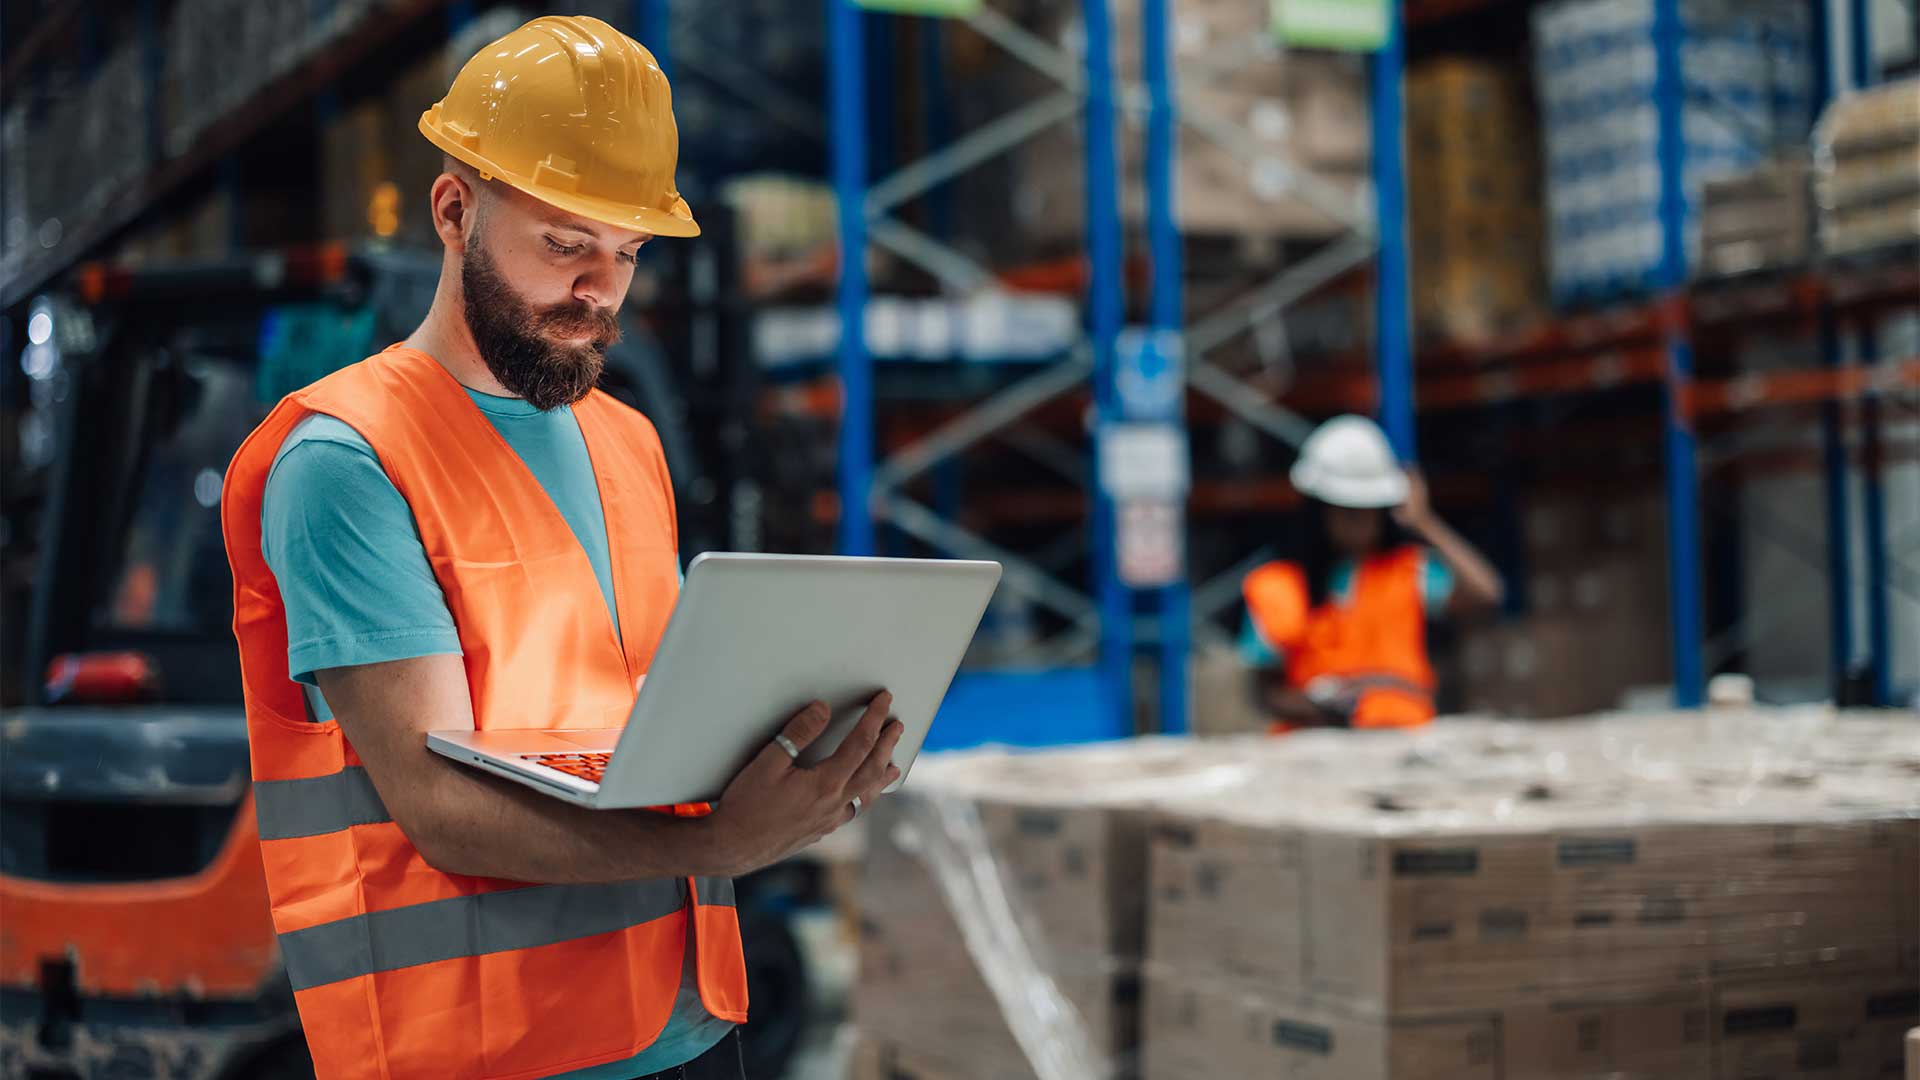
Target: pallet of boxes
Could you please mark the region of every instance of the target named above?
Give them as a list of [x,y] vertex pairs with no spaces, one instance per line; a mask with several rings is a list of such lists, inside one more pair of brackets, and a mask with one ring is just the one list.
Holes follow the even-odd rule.
[[855,1055],[854,1080],[1111,1080],[1138,1075],[1138,1017],[1149,805],[1160,796],[1248,783],[1247,769],[1221,748],[1179,740],[1145,740],[1083,749],[1021,753],[988,750],[921,759],[903,790],[880,801],[867,816],[868,848],[859,879],[860,961],[852,1011],[862,1041]]
[[1147,1078],[1210,1075],[1334,1078],[1847,1077],[1898,1075],[1902,1034],[1916,1019],[1916,788],[1909,770],[1920,760],[1920,730],[1891,721],[1751,715],[1652,717],[1525,727],[1463,723],[1420,735],[1294,737],[1275,750],[1273,781],[1260,791],[1210,796],[1162,813],[1152,839],[1143,1038]]
[[1898,1076],[1904,1034],[1920,1017],[1920,728],[1908,720],[1752,709],[1717,713],[1611,717],[1542,726],[1446,720],[1423,732],[1333,733],[1184,743],[1170,740],[1033,754],[982,753],[919,766],[908,788],[877,809],[864,876],[856,1080],[1057,1080],[1068,1077],[1291,1077],[1360,1080],[1459,1078]]

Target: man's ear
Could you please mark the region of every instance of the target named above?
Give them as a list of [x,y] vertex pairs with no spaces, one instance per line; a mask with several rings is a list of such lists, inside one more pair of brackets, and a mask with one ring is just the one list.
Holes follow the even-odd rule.
[[476,218],[478,193],[464,178],[450,171],[438,175],[430,191],[430,209],[435,230],[446,248],[456,253],[463,252]]

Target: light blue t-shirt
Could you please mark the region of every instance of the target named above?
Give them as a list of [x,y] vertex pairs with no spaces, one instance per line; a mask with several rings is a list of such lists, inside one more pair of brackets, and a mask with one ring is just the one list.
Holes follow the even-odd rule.
[[[462,652],[452,617],[426,555],[411,509],[385,472],[368,442],[348,424],[332,416],[316,415],[301,420],[284,439],[269,474],[262,507],[262,552],[278,583],[287,614],[290,677],[305,685],[316,720],[332,718],[313,678],[316,670]],[[585,441],[570,407],[541,412],[524,400],[487,395],[468,389],[467,393],[547,492],[587,554],[610,614],[616,610],[604,514]],[[658,1039],[637,1057],[566,1074],[576,1080],[620,1080],[672,1068],[699,1056],[720,1041],[734,1025],[707,1014],[699,999],[692,964],[685,964],[672,1016]]]
[[[1430,551],[1422,549],[1419,572],[1420,590],[1423,609],[1429,617],[1444,609],[1451,597],[1455,583],[1451,569]],[[1281,663],[1282,652],[1270,642],[1249,614],[1244,623],[1238,648],[1242,660],[1249,665],[1264,667]],[[1335,563],[1329,574],[1328,595],[1331,602],[1343,605],[1350,603],[1355,566],[1351,559]]]

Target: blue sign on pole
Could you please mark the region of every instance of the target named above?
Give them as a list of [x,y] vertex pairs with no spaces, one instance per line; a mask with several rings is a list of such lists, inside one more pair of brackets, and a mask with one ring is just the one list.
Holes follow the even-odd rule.
[[1121,413],[1126,419],[1136,421],[1179,421],[1182,417],[1185,385],[1183,340],[1178,330],[1136,328],[1125,329],[1117,337],[1115,383]]

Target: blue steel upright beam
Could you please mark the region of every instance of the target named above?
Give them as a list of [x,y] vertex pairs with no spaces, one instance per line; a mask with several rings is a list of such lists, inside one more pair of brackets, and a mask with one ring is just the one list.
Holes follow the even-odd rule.
[[[1862,497],[1868,646],[1870,651],[1870,689],[1873,705],[1892,705],[1892,645],[1889,579],[1881,427],[1881,403],[1879,395],[1870,391],[1862,396],[1861,411],[1863,493]],[[1871,323],[1860,327],[1858,363],[1870,367],[1879,361],[1877,335]]]
[[671,78],[673,73],[671,65],[671,24],[667,0],[632,0],[632,20],[636,35],[640,41],[653,55],[662,72]]
[[[1821,435],[1825,494],[1830,650],[1830,688],[1838,695],[1852,666],[1853,644],[1849,478],[1846,416],[1840,401],[1828,401],[1821,404]],[[1846,88],[1848,63],[1832,54],[1835,6],[1828,0],[1808,0],[1812,41],[1813,81],[1813,115],[1817,116]],[[1830,304],[1823,303],[1818,317],[1817,334],[1823,364],[1836,369],[1846,363],[1838,319]]]
[[1401,460],[1411,462],[1417,457],[1413,387],[1411,323],[1403,133],[1404,32],[1400,2],[1387,3],[1388,38],[1371,62],[1372,177],[1377,198],[1376,312],[1376,361],[1380,422]]
[[[1179,331],[1183,320],[1181,237],[1174,216],[1177,194],[1176,165],[1178,121],[1168,21],[1169,0],[1144,0],[1142,7],[1143,58],[1149,102],[1146,153],[1147,224],[1151,274],[1149,323],[1155,331]],[[1184,733],[1188,727],[1188,673],[1192,616],[1190,587],[1183,572],[1179,580],[1158,590],[1159,623],[1160,729],[1167,734]],[[1181,504],[1178,530],[1185,531],[1185,506]]]
[[[1836,694],[1846,681],[1852,666],[1853,638],[1849,480],[1850,467],[1844,410],[1840,402],[1828,401],[1821,406],[1822,451],[1826,501],[1831,685]],[[1818,333],[1824,363],[1832,369],[1845,365],[1843,343],[1832,311],[1821,312]]]
[[[1869,391],[1862,396],[1860,416],[1862,443],[1862,495],[1868,647],[1870,652],[1870,686],[1873,704],[1885,706],[1892,703],[1892,644],[1881,430],[1881,403],[1877,394]],[[1864,0],[1850,0],[1850,53],[1854,87],[1865,89],[1878,81],[1879,72],[1874,53],[1871,4]],[[1879,361],[1877,336],[1869,314],[1863,314],[1858,333],[1858,363],[1868,368]]]
[[[1698,515],[1698,484],[1695,437],[1686,406],[1693,375],[1692,345],[1683,324],[1667,327],[1668,363],[1665,410],[1665,451],[1669,560],[1669,584],[1675,704],[1684,708],[1698,707],[1704,699],[1702,607]],[[1679,0],[1654,0],[1655,102],[1657,111],[1662,255],[1658,284],[1666,301],[1675,301],[1686,282],[1686,194],[1684,184],[1685,135],[1684,126],[1685,87],[1682,66],[1682,26]]]
[[1872,39],[1872,3],[1868,0],[1847,0],[1849,23],[1848,51],[1851,87],[1861,89],[1873,85],[1878,78]]
[[[1088,319],[1093,355],[1093,395],[1098,423],[1120,416],[1115,383],[1115,350],[1122,316],[1121,227],[1119,216],[1114,84],[1111,53],[1111,15],[1107,0],[1082,0],[1086,48],[1085,148],[1086,222],[1089,269]],[[1100,670],[1115,735],[1133,732],[1131,680],[1132,596],[1118,575],[1114,504],[1096,484],[1092,502],[1093,564],[1097,605],[1101,615]]]
[[828,0],[832,176],[838,208],[840,264],[837,304],[841,328],[838,361],[843,400],[837,471],[840,500],[840,551],[848,555],[869,555],[873,549],[873,527],[869,502],[873,472],[873,418],[872,367],[863,336],[868,287],[864,259],[866,247],[865,197],[867,184],[864,13],[849,0]]

